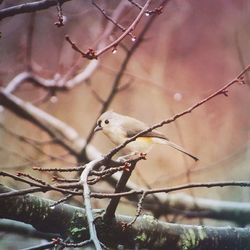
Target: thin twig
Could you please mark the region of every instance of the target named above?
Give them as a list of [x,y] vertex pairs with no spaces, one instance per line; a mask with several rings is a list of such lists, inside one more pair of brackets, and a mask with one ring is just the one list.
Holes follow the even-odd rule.
[[54,23],[58,28],[64,26],[64,19],[62,9],[62,2],[61,0],[57,0],[57,13],[58,21]]
[[34,177],[28,174],[19,172],[18,171],[17,176],[22,177],[20,176],[27,177],[27,178],[32,180],[43,185],[46,185],[46,181],[45,183],[44,181]]
[[65,168],[67,167],[63,168],[49,168],[39,167],[35,167],[31,168],[34,170],[43,171],[47,172],[45,171],[52,172],[56,171],[59,172],[67,172],[80,171],[84,170],[85,166],[81,166],[77,167],[71,167]]
[[[33,12],[49,8],[53,6],[57,5],[58,1],[56,0],[40,0],[40,1],[25,3],[9,7],[5,8],[0,10],[0,20],[4,19],[4,18],[13,16],[18,14],[22,14],[26,13]],[[60,3],[64,3],[70,1],[72,0],[70,0],[59,0],[62,2]]]
[[147,0],[147,1],[143,7],[138,15],[133,22],[122,35],[110,44],[104,48],[96,52],[96,56],[99,57],[100,55],[104,53],[111,48],[116,47],[122,41],[125,36],[135,29],[136,26],[142,17],[143,17],[144,13],[148,7],[152,0]]
[[27,41],[26,54],[26,63],[27,71],[32,71],[32,53],[33,45],[32,47],[33,42],[34,30],[35,20],[36,12],[32,13],[31,14],[28,27]]
[[48,205],[52,208],[68,200],[74,196],[71,194],[69,194],[64,197],[55,202],[50,205]]
[[72,164],[72,162],[69,162],[63,158],[69,154],[58,156],[57,156],[47,153],[39,146],[51,143],[56,143],[56,139],[52,139],[44,141],[39,141],[35,139],[27,137],[23,135],[20,135],[14,132],[7,128],[2,124],[0,122],[0,128],[4,130],[5,132],[19,140],[29,145],[34,149],[47,157],[51,160],[56,160],[64,162],[70,164]]
[[126,227],[132,226],[136,221],[137,219],[141,214],[142,208],[142,204],[144,200],[145,196],[146,198],[147,193],[145,192],[143,192],[141,197],[137,205],[137,212],[134,219],[130,222],[126,224]]
[[164,193],[168,193],[181,190],[195,188],[204,188],[225,187],[250,187],[250,182],[248,181],[224,181],[226,182],[221,181],[223,182],[218,182],[198,183],[193,183],[176,186],[172,187],[155,189],[145,190],[132,190],[127,192],[113,193],[96,193],[92,192],[91,197],[96,198],[107,198],[122,197],[134,195],[139,195],[144,193],[145,191],[148,194]]
[[[117,27],[124,32],[126,31],[126,28],[124,27],[112,18],[113,17],[108,16],[104,9],[103,9],[93,0],[92,0],[92,4],[103,14],[103,16]],[[132,33],[130,32],[129,31],[128,35],[133,38],[134,37]]]
[[55,238],[57,239],[53,239],[54,245],[60,245],[66,247],[74,247],[72,248],[82,247],[87,245],[91,243],[92,241],[91,239],[78,243],[69,243],[65,242],[61,239],[59,238]]
[[65,179],[67,178],[62,178],[55,176],[51,177],[53,178],[53,181],[55,181],[63,183],[74,183],[79,182],[79,179],[67,179],[69,178]]
[[[147,1],[143,7],[140,12],[135,19],[127,29],[114,41],[105,47],[97,51],[94,50],[89,48],[87,51],[88,52],[83,52],[69,37],[68,35],[65,37],[67,42],[69,42],[74,50],[75,50],[82,55],[82,57],[92,60],[92,59],[96,59],[101,55],[112,48],[116,48],[121,41],[132,31],[133,31],[140,20],[144,14],[144,13],[148,7],[152,0],[147,0]],[[136,39],[137,38],[133,37],[133,41],[136,41]]]
[[[244,61],[244,57],[240,46],[239,39],[239,35],[238,31],[235,35],[235,43],[238,56],[241,68],[244,69],[246,66]],[[250,84],[249,77],[247,73],[246,75],[246,82],[249,86]]]
[[[11,178],[18,181],[31,185],[32,187],[29,189],[24,190],[16,191],[11,192],[10,196],[21,195],[19,194],[24,194],[23,192],[29,193],[28,190],[30,190],[30,194],[32,192],[36,192],[40,191],[44,192],[51,191],[57,191],[62,193],[78,195],[80,193],[75,191],[70,190],[70,188],[79,188],[80,184],[79,183],[75,183],[56,185],[51,185],[47,183],[42,184],[42,183],[35,180],[36,179],[31,179],[35,181],[31,181],[12,174],[1,171],[0,174],[0,176],[7,177]],[[0,194],[0,198],[9,196],[7,194],[9,193],[2,193],[4,194]]]
[[164,120],[144,130],[127,140],[125,142],[111,150],[109,154],[106,155],[106,158],[110,159],[119,151],[123,148],[129,143],[137,139],[138,137],[143,135],[157,128],[162,127],[162,126],[170,123],[181,117],[190,113],[194,110],[215,97],[219,95],[229,96],[228,95],[228,91],[227,89],[232,85],[236,83],[244,83],[244,79],[243,77],[246,72],[250,70],[250,65],[248,65],[235,79],[231,81],[215,92],[207,97],[196,103],[192,106],[184,111],[177,114],[166,120]]

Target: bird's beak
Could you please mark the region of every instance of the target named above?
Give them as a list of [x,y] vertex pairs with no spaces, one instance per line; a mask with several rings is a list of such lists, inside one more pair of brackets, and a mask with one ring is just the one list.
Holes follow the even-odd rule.
[[101,127],[97,125],[94,130],[94,132],[96,132],[102,130],[102,127]]

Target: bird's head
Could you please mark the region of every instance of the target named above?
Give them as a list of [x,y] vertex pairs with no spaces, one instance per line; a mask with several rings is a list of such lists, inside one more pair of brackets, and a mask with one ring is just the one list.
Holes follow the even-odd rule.
[[100,131],[101,130],[105,133],[107,131],[113,130],[111,129],[113,128],[111,127],[119,125],[116,123],[119,121],[118,116],[120,116],[116,113],[112,111],[108,111],[104,113],[98,118],[96,126],[94,130],[94,132]]

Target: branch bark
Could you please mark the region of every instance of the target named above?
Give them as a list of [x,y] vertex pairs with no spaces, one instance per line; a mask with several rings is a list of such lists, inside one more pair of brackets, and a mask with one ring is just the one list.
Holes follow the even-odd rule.
[[[0,10],[0,20],[5,19],[3,18],[14,16],[14,15],[28,13],[50,8],[50,7],[55,6],[58,4],[58,0],[43,0],[39,1],[21,4],[10,7]],[[67,2],[72,0],[60,0],[61,4]]]
[[[129,171],[124,170],[120,179],[116,186],[115,191],[115,193],[119,193],[123,191],[124,190],[129,179],[136,165],[136,163],[135,163],[129,167]],[[104,216],[104,220],[107,222],[111,220],[115,215],[115,212],[117,208],[121,197],[114,197],[116,198],[112,198],[105,212]]]
[[[119,215],[108,225],[103,222],[102,214],[102,210],[93,210],[99,239],[109,246],[115,246],[120,243],[127,248],[131,248],[138,244],[141,248],[158,249],[244,249],[248,249],[250,242],[250,229],[248,228],[197,226],[166,223],[155,220],[152,216],[140,216],[133,225],[124,229],[124,223],[129,223],[133,217]],[[72,239],[78,239],[85,240],[89,238],[87,227],[88,224],[85,210],[75,207],[67,205],[59,205],[54,208],[48,207],[53,201],[36,197],[31,195],[24,195],[26,196],[10,197],[2,200],[0,208],[0,217],[24,222],[30,224],[38,230],[49,233],[59,233],[64,237],[68,236]],[[1,185],[0,188],[1,193],[10,191],[10,189]]]
[[31,225],[26,224],[16,221],[11,220],[1,219],[0,224],[0,231],[2,232],[11,233],[15,234],[22,235],[25,237],[31,237],[39,239],[43,239],[50,240],[51,238],[55,238],[61,235],[58,234],[46,233],[35,230]]

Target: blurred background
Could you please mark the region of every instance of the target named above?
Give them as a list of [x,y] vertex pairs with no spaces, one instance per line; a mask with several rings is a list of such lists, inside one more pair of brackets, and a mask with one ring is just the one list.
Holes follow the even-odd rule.
[[[194,1],[173,0],[168,3],[162,14],[158,16],[137,50],[132,56],[121,80],[121,86],[125,86],[113,99],[110,109],[120,113],[132,116],[152,125],[183,111],[200,100],[206,97],[236,77],[250,61],[250,3],[246,0],[230,1],[226,0]],[[196,163],[177,151],[164,146],[156,146],[147,157],[146,161],[139,162],[131,178],[136,184],[153,188],[171,186],[185,183],[236,180],[249,180],[250,174],[249,128],[250,84],[247,76],[245,85],[235,84],[229,89],[228,98],[222,95],[218,96],[191,113],[159,129],[171,140],[181,145],[201,160]],[[77,69],[75,75],[82,71],[90,62],[82,58],[64,39],[67,34],[84,52],[89,48],[98,49],[104,31],[110,23],[90,1],[75,0],[63,4],[63,14],[65,18],[65,26],[58,28],[54,24],[57,20],[57,12],[55,7],[35,13],[24,14],[4,19],[0,24],[1,37],[0,42],[0,81],[2,88],[18,74],[30,68],[39,76],[49,79],[67,74],[77,62]],[[18,97],[30,102],[76,129],[81,137],[86,138],[96,120],[101,109],[101,104],[96,96],[105,100],[109,93],[126,55],[126,50],[133,46],[133,42],[128,35],[117,48],[116,54],[109,51],[99,57],[99,66],[88,79],[70,90],[49,92],[29,83],[22,84],[15,93]],[[76,162],[73,156],[69,155],[59,146],[47,143],[42,146],[43,153],[14,136],[21,135],[45,142],[50,137],[44,132],[1,107],[0,119],[1,123],[0,134],[0,168],[11,173],[23,171],[51,180],[51,173],[36,173],[30,169],[35,165],[50,167],[73,166]],[[222,200],[249,201],[249,188],[192,189],[192,195]],[[119,24],[128,27],[140,11],[132,4],[125,7],[118,20]],[[97,133],[91,143],[104,154],[110,151],[113,145],[103,134]],[[124,1],[101,1],[97,2],[111,17],[120,3]],[[149,17],[144,16],[139,24],[133,32],[136,37],[143,28]],[[119,212],[130,214],[136,213],[134,207],[128,209],[128,203],[119,206]],[[107,43],[111,42],[122,33],[116,27],[107,38]],[[8,179],[0,180],[13,188],[19,188],[20,184]],[[2,8],[27,1],[3,1]],[[94,200],[94,206],[101,207],[108,201]],[[100,183],[102,190],[114,190],[104,183]],[[58,195],[46,193],[47,198],[58,199]],[[154,1],[155,6],[161,1]],[[137,1],[143,5],[145,1]],[[72,174],[63,174],[68,177]]]

